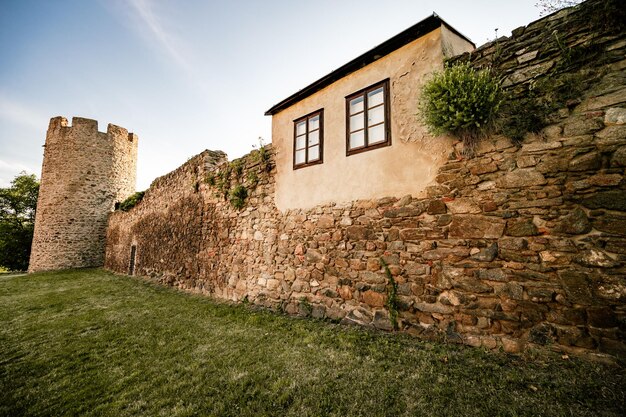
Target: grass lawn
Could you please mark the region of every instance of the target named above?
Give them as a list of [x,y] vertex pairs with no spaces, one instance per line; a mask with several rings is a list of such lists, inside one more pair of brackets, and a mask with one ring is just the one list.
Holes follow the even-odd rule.
[[111,416],[141,415],[154,416],[221,415],[244,416],[402,415],[419,416],[621,416],[625,415],[626,393],[625,369],[543,354],[516,356],[453,345],[428,343],[400,335],[382,334],[315,321],[293,318],[240,306],[232,306],[165,288],[134,278],[117,276],[98,269],[0,277],[0,416],[22,416],[100,415]]

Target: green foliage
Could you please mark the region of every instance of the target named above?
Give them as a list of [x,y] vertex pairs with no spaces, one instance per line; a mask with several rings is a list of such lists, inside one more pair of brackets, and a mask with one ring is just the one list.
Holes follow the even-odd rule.
[[247,179],[251,187],[255,187],[258,184],[259,180],[257,173],[253,171],[250,171],[247,176]]
[[35,176],[23,172],[15,177],[8,188],[0,188],[0,266],[10,270],[27,270],[29,261],[34,228],[35,214],[39,188],[39,184]]
[[257,150],[255,145],[253,148],[255,148],[255,152],[253,153],[253,157],[255,161],[260,163],[262,171],[271,172],[272,166],[270,160],[270,155],[268,150],[262,137],[258,137],[259,145]]
[[137,192],[130,196],[118,205],[119,210],[124,211],[128,211],[137,205],[143,198],[145,194],[145,191],[139,191],[141,192]]
[[245,186],[239,184],[230,191],[230,202],[233,207],[237,209],[240,209],[244,207],[246,198],[248,197],[248,191]]
[[398,329],[398,321],[397,323],[398,311],[397,284],[387,264],[382,257],[380,261],[383,266],[386,275],[388,280],[387,293],[387,297],[386,306],[388,310],[389,314],[390,321],[393,329],[396,330]]
[[235,174],[236,178],[240,178],[243,173],[244,167],[244,163],[243,159],[239,159],[232,161],[229,166],[230,166],[231,170]]
[[547,125],[547,117],[550,112],[550,108],[542,101],[537,97],[537,93],[527,89],[525,94],[520,97],[513,99],[507,99],[502,105],[501,110],[498,131],[518,144],[521,143],[527,133],[537,133]]
[[498,131],[519,144],[524,138],[527,133],[537,133],[550,123],[550,115],[561,108],[568,107],[572,101],[576,104],[576,100],[582,95],[585,87],[591,85],[597,77],[587,72],[576,72],[572,73],[556,73],[547,75],[528,85],[523,94],[508,98],[502,105]]
[[451,134],[463,140],[470,155],[479,137],[490,129],[499,110],[503,97],[499,83],[488,70],[475,70],[468,61],[452,66],[446,66],[443,72],[438,72],[424,85],[419,108],[422,119],[432,134]]
[[217,176],[216,186],[219,191],[222,195],[225,201],[228,197],[231,184],[230,177],[231,173],[231,169],[230,165],[226,165],[225,169],[218,171]]
[[211,173],[209,174],[207,174],[204,180],[207,185],[214,186],[216,185],[216,178],[215,174]]

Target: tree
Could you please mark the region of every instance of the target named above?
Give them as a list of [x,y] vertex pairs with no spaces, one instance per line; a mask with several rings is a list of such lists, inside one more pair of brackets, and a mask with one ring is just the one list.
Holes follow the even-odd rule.
[[540,16],[544,16],[552,13],[564,8],[574,6],[582,2],[584,0],[540,0],[534,5],[540,9]]
[[34,175],[29,175],[22,171],[11,183],[9,188],[0,188],[0,266],[12,270],[27,270],[29,261],[34,228],[36,206],[39,189],[39,183]]

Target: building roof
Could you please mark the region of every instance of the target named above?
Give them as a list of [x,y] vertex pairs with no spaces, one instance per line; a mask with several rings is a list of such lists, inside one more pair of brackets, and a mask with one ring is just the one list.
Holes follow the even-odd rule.
[[317,92],[338,80],[358,70],[383,57],[409,43],[423,36],[444,25],[453,32],[475,46],[473,42],[448,24],[435,13],[386,41],[377,46],[354,59],[278,103],[265,112],[265,115],[273,115],[290,106]]

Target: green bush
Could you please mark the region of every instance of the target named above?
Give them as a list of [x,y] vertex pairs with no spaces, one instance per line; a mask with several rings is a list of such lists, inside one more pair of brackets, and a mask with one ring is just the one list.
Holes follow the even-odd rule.
[[450,66],[446,66],[442,72],[436,72],[428,82],[424,85],[419,108],[422,119],[431,133],[438,135],[443,134],[451,134],[463,140],[466,154],[470,157],[480,136],[489,131],[498,112],[503,99],[502,91],[498,80],[487,70],[476,70],[468,62]]
[[128,211],[138,204],[143,198],[145,193],[144,191],[140,191],[142,192],[137,192],[132,195],[119,204],[118,209],[122,211]]
[[246,188],[242,185],[238,185],[232,189],[230,193],[230,202],[233,207],[237,209],[241,209],[245,205],[245,201],[248,196],[248,192]]

